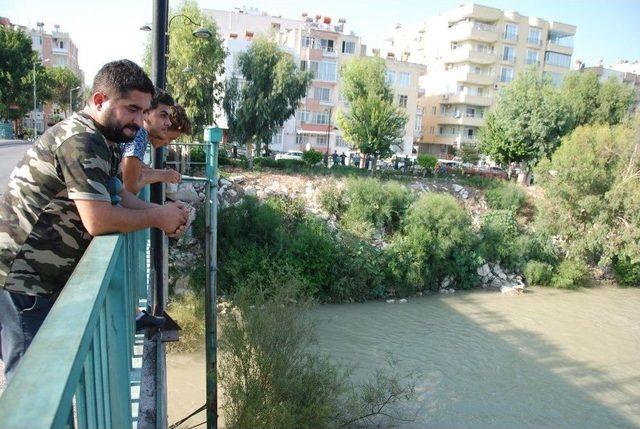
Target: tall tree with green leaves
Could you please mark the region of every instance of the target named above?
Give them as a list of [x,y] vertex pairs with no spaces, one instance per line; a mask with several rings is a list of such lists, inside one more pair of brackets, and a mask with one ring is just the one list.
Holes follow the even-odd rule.
[[[4,26],[0,26],[0,118],[14,121],[14,127],[16,131],[20,130],[21,123],[20,119],[33,107],[33,86],[32,67],[37,58],[32,49],[31,38],[21,31],[12,29]],[[38,74],[42,75],[40,66],[38,67]]]
[[499,96],[495,106],[489,113],[484,127],[480,131],[480,150],[499,164],[519,163],[524,172],[518,180],[529,183],[528,171],[542,159],[550,156],[559,145],[562,137],[570,131],[572,122],[569,108],[561,96],[554,88],[548,78],[541,77],[535,69],[528,69],[517,77]]
[[[67,115],[71,114],[73,112],[69,112],[70,92],[73,88],[79,87],[81,83],[80,79],[69,69],[65,67],[52,67],[46,69],[47,80],[47,84],[49,87],[49,93],[45,99],[47,101],[58,104]],[[79,90],[73,95],[75,99],[80,90]]]
[[394,104],[393,92],[385,80],[385,62],[378,58],[356,58],[346,63],[340,71],[343,94],[349,104],[349,111],[338,111],[337,121],[346,140],[352,141],[361,153],[374,156],[373,170],[378,157],[386,157],[393,153],[393,146],[402,144],[404,129],[408,119],[407,114]]
[[[220,77],[224,72],[224,61],[226,54],[218,28],[214,21],[202,13],[195,1],[187,0],[171,13],[169,29],[169,37],[167,65],[167,90],[173,96],[177,103],[184,107],[193,124],[193,136],[201,136],[205,126],[215,124],[214,107],[220,105],[222,101],[224,84]],[[151,37],[145,45],[145,69],[150,71],[151,55]],[[211,31],[212,37],[206,38],[200,38],[194,37],[193,33],[199,26]]]
[[295,113],[300,101],[306,95],[312,75],[299,69],[291,55],[281,49],[276,43],[264,38],[255,38],[248,50],[238,55],[236,74],[229,78],[225,86],[225,95],[223,106],[228,122],[230,140],[246,145],[250,164],[252,158],[254,145],[256,145],[259,153],[261,143],[270,141],[274,133]]
[[628,114],[634,99],[634,90],[613,77],[603,83],[601,83],[596,73],[592,71],[569,73],[564,79],[560,91],[571,111],[574,127],[589,124],[605,124],[614,125],[620,123]]

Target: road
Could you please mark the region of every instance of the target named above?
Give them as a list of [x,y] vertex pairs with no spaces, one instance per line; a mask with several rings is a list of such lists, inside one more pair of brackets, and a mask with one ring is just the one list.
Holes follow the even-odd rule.
[[24,154],[31,145],[31,142],[17,141],[13,141],[9,142],[5,141],[0,141],[0,194],[4,193],[10,175],[13,169],[22,158]]
[[[20,160],[31,145],[31,142],[17,141],[0,141],[0,194],[4,193],[8,182],[9,177],[13,169]],[[0,392],[4,391],[4,366],[1,360],[0,363]]]

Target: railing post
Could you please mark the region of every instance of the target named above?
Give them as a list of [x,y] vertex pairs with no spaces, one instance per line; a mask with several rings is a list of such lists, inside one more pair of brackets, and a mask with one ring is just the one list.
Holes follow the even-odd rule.
[[217,174],[218,146],[222,138],[222,129],[214,127],[206,127],[204,139],[207,144],[206,149],[206,174],[208,182],[206,197],[206,236],[205,251],[207,266],[205,306],[206,306],[206,383],[207,415],[207,429],[217,429],[217,325],[217,311],[216,307],[217,295],[216,289],[217,271],[217,191],[218,183]]

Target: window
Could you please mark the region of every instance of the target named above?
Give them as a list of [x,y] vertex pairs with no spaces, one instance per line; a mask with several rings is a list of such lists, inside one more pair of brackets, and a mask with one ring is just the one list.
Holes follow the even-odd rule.
[[504,39],[509,40],[514,40],[514,41],[518,39],[518,26],[515,24],[511,23],[507,23],[505,26]]
[[399,74],[399,85],[405,87],[411,86],[410,85],[410,75],[409,73],[401,72]]
[[419,133],[422,129],[422,122],[423,116],[421,115],[416,115],[416,119],[414,128],[414,132]]
[[329,123],[329,116],[327,112],[317,112],[314,114],[313,123],[315,124],[328,125]]
[[398,95],[398,103],[399,107],[403,108],[407,108],[408,100],[408,96],[406,95]]
[[394,71],[387,70],[386,69],[385,74],[386,83],[390,85],[395,85],[395,83],[396,75]]
[[561,46],[568,47],[573,47],[573,35],[558,32],[554,31],[550,31],[548,35],[549,43],[554,44]]
[[284,130],[280,129],[273,135],[271,142],[272,145],[281,145],[283,141],[283,131]]
[[354,54],[355,52],[355,42],[351,41],[352,42],[347,41],[343,41],[342,44],[342,53],[349,54]]
[[502,59],[505,61],[512,62],[510,63],[515,63],[515,48],[511,46],[504,46]]
[[302,71],[306,71],[307,69],[307,62],[304,60],[303,59],[300,63],[300,70]]
[[500,78],[500,82],[509,83],[513,80],[514,74],[514,69],[510,67],[502,67],[501,70]]
[[545,54],[545,62],[548,64],[560,67],[569,68],[571,61],[571,56],[554,52],[548,51]]
[[432,106],[431,110],[432,114],[432,115],[436,115],[437,111],[437,107],[436,106]]
[[527,55],[526,64],[529,65],[538,65],[540,64],[539,59],[539,54],[537,51],[527,50]]
[[296,144],[299,145],[306,145],[308,142],[308,135],[302,134],[298,134],[296,137]]
[[64,42],[62,41],[59,42],[59,47],[60,49],[64,49]]
[[325,52],[334,52],[334,40],[328,39],[321,39],[319,40],[320,44],[319,48],[323,50]]
[[315,79],[320,80],[334,82],[336,81],[336,63],[324,61],[320,62],[316,61],[309,61],[309,69],[313,74]]
[[330,88],[315,87],[314,89],[313,87],[313,98],[317,100],[328,102],[331,98],[331,92]]
[[529,35],[527,41],[530,44],[537,45],[541,45],[541,30],[538,28],[530,28],[529,31]]
[[297,119],[301,122],[306,122],[306,123],[310,122],[310,112],[305,110],[299,110],[296,115]]
[[319,146],[328,146],[329,140],[328,136],[326,135],[318,135],[316,138],[316,145]]
[[303,36],[302,38],[302,42],[301,43],[303,48],[309,48],[309,47],[313,48],[315,44],[315,39],[312,37],[307,36]]
[[433,135],[435,131],[435,127],[431,126],[429,130],[429,134],[432,135]]
[[447,112],[446,106],[444,105],[440,105],[440,114],[441,116],[445,116]]

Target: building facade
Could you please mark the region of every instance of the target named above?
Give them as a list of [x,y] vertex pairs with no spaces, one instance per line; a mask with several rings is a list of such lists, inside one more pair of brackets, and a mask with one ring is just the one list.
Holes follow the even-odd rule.
[[427,66],[427,71],[420,81],[421,96],[419,102],[423,112],[422,136],[419,142],[420,152],[430,153],[440,157],[447,157],[464,144],[476,144],[479,129],[483,126],[485,115],[493,105],[497,92],[527,68],[534,68],[540,73],[549,76],[554,84],[559,84],[564,74],[570,70],[576,26],[521,15],[517,12],[507,11],[475,4],[467,4],[426,20],[416,26],[405,28],[398,26],[390,40],[390,49],[397,55]]
[[[215,20],[229,52],[225,66],[227,77],[234,73],[237,55],[248,48],[253,37],[260,35],[268,36],[290,54],[301,69],[312,72],[313,80],[295,115],[274,135],[270,148],[277,151],[314,149],[323,152],[350,153],[354,146],[344,138],[338,126],[336,118],[339,110],[348,110],[349,106],[342,96],[339,71],[341,66],[352,58],[366,56],[366,47],[360,37],[346,29],[346,20],[319,15],[310,16],[304,12],[299,19],[286,19],[253,9],[238,9],[230,11],[204,9],[203,13]],[[396,60],[393,55],[386,58],[387,80],[394,90],[395,100],[399,107],[406,109],[409,120],[405,128],[404,141],[393,150],[399,154],[407,155],[412,153],[416,138],[415,129],[421,118],[418,114],[418,85],[420,75],[424,73],[424,66]]]

